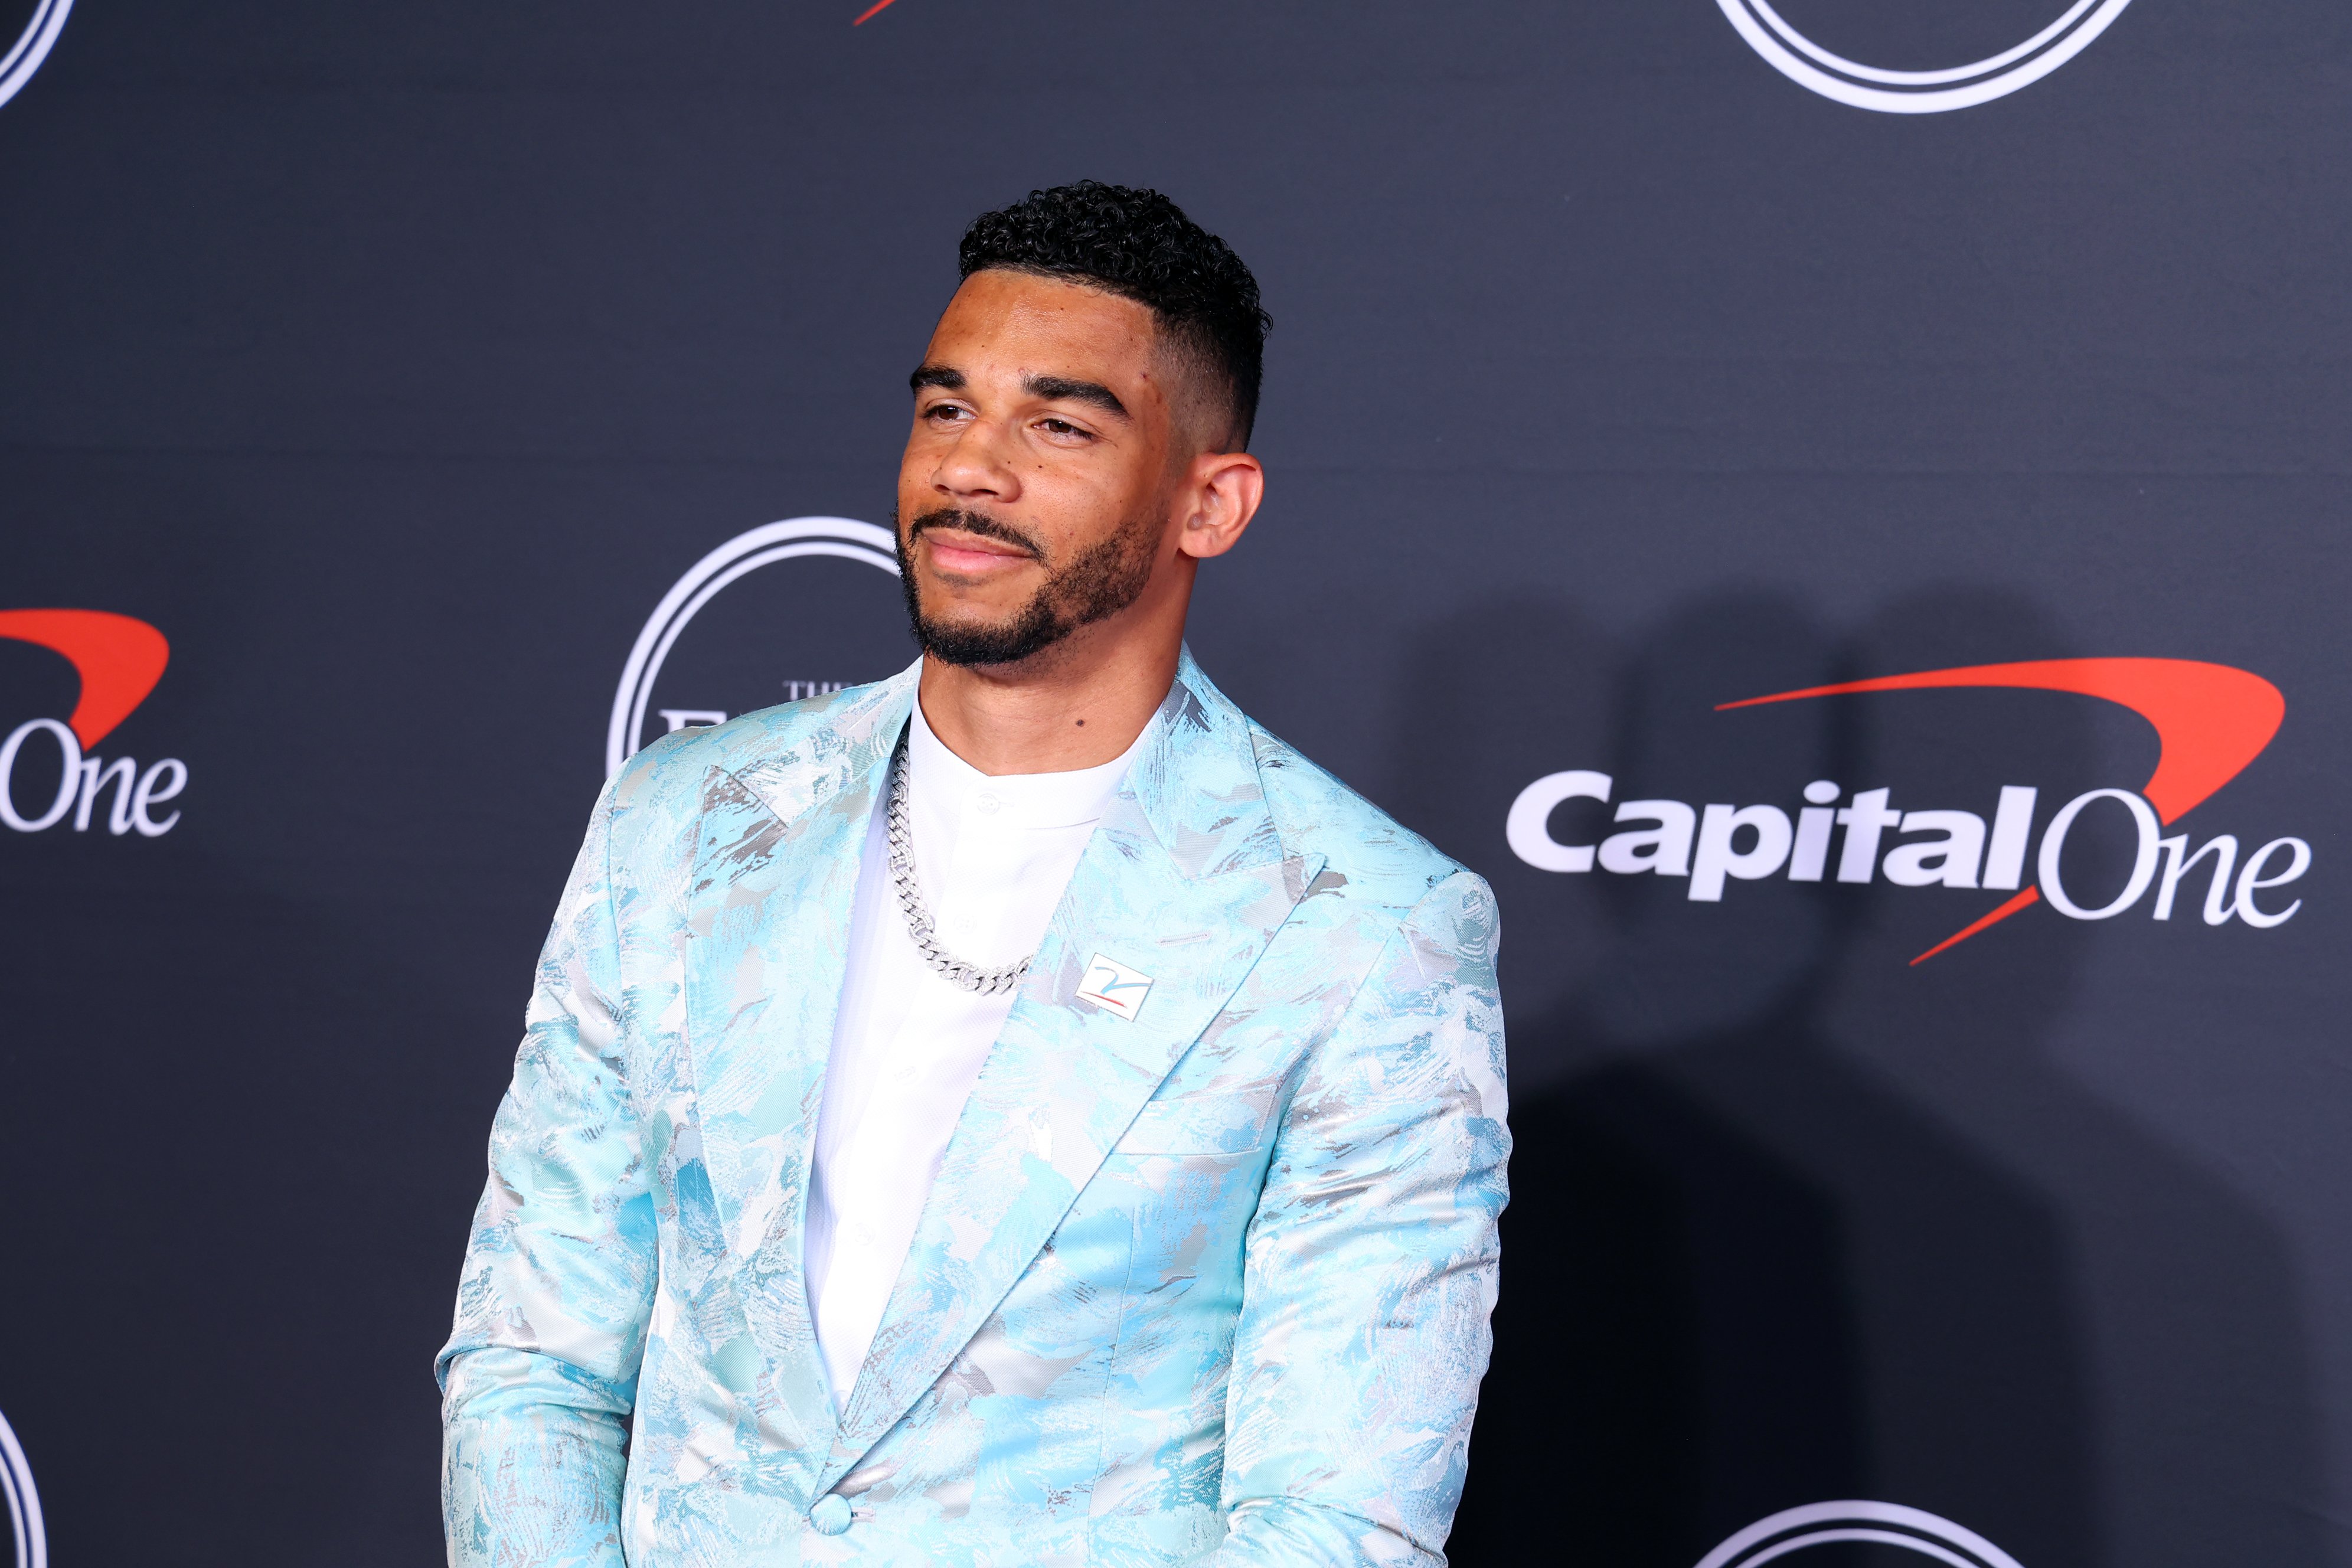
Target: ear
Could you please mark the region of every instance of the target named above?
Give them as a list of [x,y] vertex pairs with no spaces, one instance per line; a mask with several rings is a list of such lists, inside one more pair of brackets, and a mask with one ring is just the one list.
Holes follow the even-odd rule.
[[1261,463],[1246,452],[1203,453],[1192,462],[1189,490],[1191,509],[1179,531],[1177,543],[1180,552],[1201,560],[1223,554],[1236,544],[1257,510],[1264,495],[1265,478]]

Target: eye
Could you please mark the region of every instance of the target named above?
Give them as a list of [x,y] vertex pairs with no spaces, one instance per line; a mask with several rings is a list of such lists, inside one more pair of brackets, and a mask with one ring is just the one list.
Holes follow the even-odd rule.
[[1091,433],[1066,420],[1049,416],[1040,421],[1040,426],[1049,434],[1058,437],[1087,437]]
[[926,420],[936,423],[958,422],[969,417],[968,411],[952,403],[941,403],[930,405],[922,411],[922,417]]

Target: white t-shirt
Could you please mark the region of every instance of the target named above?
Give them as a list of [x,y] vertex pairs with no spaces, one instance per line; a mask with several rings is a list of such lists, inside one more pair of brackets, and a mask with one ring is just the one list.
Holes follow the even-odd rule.
[[[887,784],[877,803],[866,841],[812,1171],[803,1258],[815,1331],[837,1406],[845,1409],[961,1110],[1014,1002],[1016,992],[982,995],[959,988],[931,969],[913,944],[896,899],[888,861]],[[935,940],[950,955],[987,969],[1015,963],[1035,952],[1091,833],[1122,781],[1135,747],[1110,763],[1077,772],[989,776],[962,761],[931,732],[917,702],[908,731],[909,821],[918,880],[935,921]]]

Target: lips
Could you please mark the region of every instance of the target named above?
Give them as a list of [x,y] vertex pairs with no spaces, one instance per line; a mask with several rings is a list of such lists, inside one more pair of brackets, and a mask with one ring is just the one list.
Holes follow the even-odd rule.
[[1003,542],[978,537],[957,530],[926,530],[919,539],[928,546],[933,564],[942,570],[964,575],[1004,569],[1034,559],[1029,552]]

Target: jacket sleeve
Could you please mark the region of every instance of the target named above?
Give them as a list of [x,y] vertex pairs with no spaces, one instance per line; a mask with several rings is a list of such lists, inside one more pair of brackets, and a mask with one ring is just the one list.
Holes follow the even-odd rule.
[[1492,896],[1481,879],[1463,871],[1433,887],[1390,939],[1335,1031],[1310,1060],[1284,1118],[1246,1243],[1243,1301],[1228,1401],[1223,1501],[1229,1534],[1208,1562],[1216,1568],[1396,1564],[1437,1568],[1462,1488],[1477,1387],[1487,1363],[1508,1149],[1502,1026],[1495,970],[1498,930]]
[[656,1273],[654,1211],[639,1131],[625,1084],[620,1027],[618,936],[608,860],[614,795],[607,788],[563,896],[541,959],[512,1079],[491,1131],[487,1186],[476,1214],[460,1283],[453,1335],[436,1364],[444,1395],[443,1504],[451,1567],[623,1568],[620,1518],[627,1428]]

